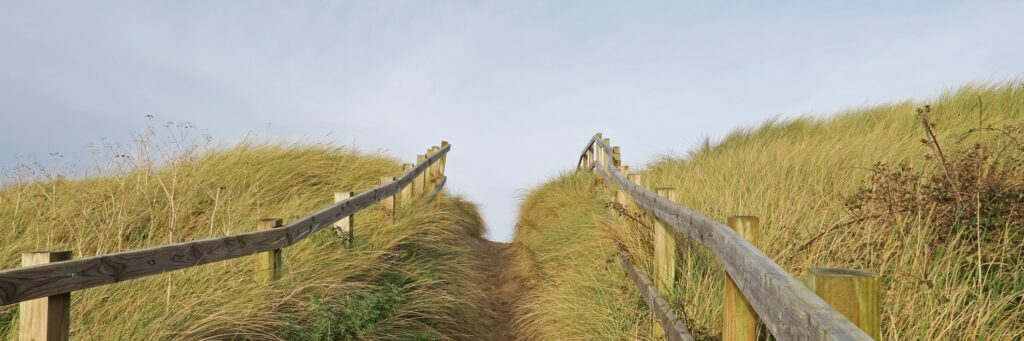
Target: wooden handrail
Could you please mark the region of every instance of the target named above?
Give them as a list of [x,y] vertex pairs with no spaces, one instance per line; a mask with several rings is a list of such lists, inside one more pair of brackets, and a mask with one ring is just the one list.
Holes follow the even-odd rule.
[[[662,197],[627,179],[615,168],[605,164],[604,167],[594,167],[599,175],[613,183],[621,190],[629,194],[637,204],[671,226],[676,233],[690,237],[712,252],[735,282],[761,319],[776,338],[790,340],[872,340],[869,336],[825,302],[759,250],[734,232],[727,226]],[[580,159],[596,144],[608,157],[595,159],[613,160],[612,147],[604,142],[600,135],[595,135],[589,142]]]
[[446,144],[395,181],[384,184],[332,205],[280,228],[159,246],[21,268],[0,271],[0,306],[104,285],[254,254],[286,247],[298,242],[344,218],[349,216],[386,198],[396,195],[429,167],[443,158],[452,147]]
[[655,317],[662,328],[667,339],[671,341],[691,341],[695,340],[688,330],[671,308],[669,304],[659,293],[649,276],[638,270],[626,254],[620,252],[619,257],[623,266],[639,292],[653,312]]

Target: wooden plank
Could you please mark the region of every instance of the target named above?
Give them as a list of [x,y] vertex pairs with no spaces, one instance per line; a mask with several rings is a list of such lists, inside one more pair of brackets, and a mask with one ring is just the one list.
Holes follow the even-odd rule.
[[[627,200],[628,205],[631,211],[637,210],[637,205],[634,199],[625,191],[620,188],[619,191],[623,193]],[[631,173],[627,175],[627,179],[632,182],[639,185],[642,184],[642,173]]]
[[[282,257],[281,248],[268,251],[256,254],[256,273],[257,281],[261,284],[268,284],[280,279],[282,274]],[[283,224],[281,219],[260,219],[257,224],[257,230],[269,230],[281,227]]]
[[[639,205],[672,226],[675,232],[695,239],[715,255],[743,293],[775,338],[789,340],[870,340],[869,336],[862,331],[761,252],[726,226],[680,205],[670,202],[627,180],[615,168],[597,173],[618,186],[623,186]],[[602,140],[594,141],[606,150],[611,149]]]
[[[758,318],[753,308],[748,302],[731,277],[726,274],[723,298],[724,309],[722,340],[729,341],[753,341],[758,339],[757,330]],[[740,236],[752,244],[756,246],[759,226],[759,219],[754,216],[732,216],[727,218],[727,225]]]
[[[426,187],[426,174],[420,174],[414,178],[413,189],[414,194],[417,195],[424,194]],[[427,159],[425,155],[417,155],[417,165],[421,165],[425,163]]]
[[819,296],[875,340],[881,339],[880,318],[881,290],[880,277],[876,274],[865,270],[824,268],[810,268],[805,281],[808,287]]
[[[431,164],[429,164],[425,173],[426,175],[426,187],[424,188],[429,188],[433,185],[436,180],[435,166],[432,162]],[[426,154],[428,157],[434,155],[436,147],[432,147],[427,149]]]
[[[624,208],[630,204],[630,200],[629,195],[620,188],[616,188],[615,202]],[[629,178],[630,171],[628,166],[621,166],[619,170]]]
[[[654,279],[656,287],[661,295],[669,296],[674,288],[675,284],[676,266],[676,242],[669,226],[659,219],[654,219],[653,236]],[[660,195],[669,198],[675,198],[674,188],[660,188],[655,190]],[[664,336],[661,330],[657,326],[653,326],[652,334],[657,340]]]
[[695,340],[688,330],[671,308],[668,302],[660,295],[658,290],[648,276],[642,272],[638,270],[628,257],[620,252],[619,257],[623,266],[639,292],[652,312],[663,336],[671,341],[690,341]]
[[[669,294],[675,285],[676,255],[677,246],[671,228],[665,222],[660,219],[654,219],[653,239],[654,255],[654,276],[655,282],[660,292],[664,295]],[[672,188],[658,188],[655,192],[659,195],[667,198],[674,199],[676,191]]]
[[[382,222],[389,224],[394,224],[396,219],[396,209],[398,208],[397,195],[387,196],[379,200],[381,208]],[[397,178],[389,176],[385,176],[380,179],[382,185],[383,185],[395,182]]]
[[600,144],[601,148],[601,164],[600,166],[603,172],[607,173],[611,167],[611,163],[613,163],[614,159],[612,152],[613,150],[610,144],[610,138],[605,138],[598,142],[603,142]]
[[[439,163],[439,172],[440,176],[444,177],[445,176],[446,166],[446,154],[442,155]],[[447,141],[441,141],[441,148],[444,148],[450,146],[449,142]]]
[[[414,196],[413,187],[415,186],[411,185],[404,186],[401,191],[400,200],[405,201],[411,200]],[[403,166],[403,174],[407,174],[414,168],[414,164],[409,163],[405,163]]]
[[[22,302],[19,305],[19,315],[18,338],[21,341],[65,341],[69,339],[70,323],[70,304],[71,300],[70,293],[63,293]],[[69,260],[72,256],[71,251],[41,251],[22,254],[22,266],[31,266]]]
[[[440,166],[440,162],[435,162],[432,166],[432,172],[434,179],[435,183],[440,179],[441,175]],[[432,152],[436,153],[437,152],[439,151],[439,147],[436,146],[432,148]]]
[[[354,214],[342,218],[333,224],[336,234],[342,239],[345,246],[351,248],[354,244]],[[355,195],[355,192],[350,191],[334,192],[334,202],[336,203],[344,201]],[[410,189],[410,186],[405,187]]]
[[387,197],[396,195],[401,187],[412,183],[413,179],[424,172],[429,164],[435,162],[450,149],[450,144],[427,159],[397,181],[371,189],[346,200],[332,205],[280,228],[159,246],[48,264],[0,271],[0,306],[138,278],[244,256],[289,246],[338,221]]

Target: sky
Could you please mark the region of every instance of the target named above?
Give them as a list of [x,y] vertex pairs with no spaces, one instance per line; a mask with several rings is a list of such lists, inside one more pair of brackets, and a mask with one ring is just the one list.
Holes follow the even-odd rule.
[[127,144],[146,124],[146,114],[158,121],[188,121],[227,146],[254,132],[285,140],[344,144],[370,151],[382,150],[407,162],[441,140],[451,141],[446,187],[480,205],[492,240],[510,240],[521,198],[532,188],[573,167],[586,141],[598,131],[622,147],[623,163],[639,167],[664,155],[681,155],[707,138],[718,139],[736,128],[753,126],[768,118],[834,114],[846,109],[914,98],[927,99],[970,82],[1019,80],[1024,74],[1024,1],[949,2],[945,1],[700,2],[678,1],[336,1],[0,1],[0,169],[10,169],[23,160],[46,159],[49,153],[81,154],[87,145],[103,140]]

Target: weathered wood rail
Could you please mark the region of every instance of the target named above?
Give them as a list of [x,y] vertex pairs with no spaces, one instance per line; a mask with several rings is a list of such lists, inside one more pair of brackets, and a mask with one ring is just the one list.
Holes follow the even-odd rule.
[[626,270],[629,277],[634,283],[662,329],[663,334],[669,341],[691,341],[695,340],[686,327],[673,311],[668,303],[660,294],[656,286],[648,275],[637,269],[626,253],[620,253],[619,256],[621,263]]
[[[591,139],[581,153],[576,169],[597,174],[618,190],[618,197],[628,196],[639,207],[655,218],[655,285],[657,289],[652,294],[650,280],[636,274],[638,270],[623,256],[624,265],[662,327],[654,332],[656,338],[661,331],[670,340],[693,339],[661,298],[648,297],[667,293],[661,281],[674,282],[674,258],[667,263],[659,257],[675,257],[675,239],[677,235],[689,237],[709,250],[729,274],[727,281],[734,282],[741,295],[731,298],[726,285],[726,320],[722,338],[726,340],[751,340],[755,338],[754,327],[758,317],[777,340],[870,340],[877,337],[877,303],[871,313],[871,303],[857,305],[841,314],[828,301],[848,300],[848,297],[829,297],[816,295],[829,291],[816,287],[814,292],[796,279],[745,239],[747,232],[757,225],[756,217],[735,217],[743,236],[730,227],[691,210],[630,180],[633,176],[623,175],[629,169],[621,164],[620,147],[614,147],[599,133]],[[844,316],[862,314],[866,309],[871,317],[857,320],[873,320],[874,325],[856,325]],[[735,309],[736,305],[742,307],[748,304],[757,313],[749,312],[749,323],[744,322],[743,312]],[[669,241],[658,241],[659,228],[665,228]],[[669,246],[668,256],[659,251],[659,244],[663,242]],[[864,272],[860,274],[877,283],[877,276]],[[877,284],[874,295],[857,293],[859,297],[872,297],[877,301]],[[667,269],[660,269],[663,264],[670,264]],[[670,194],[672,189],[664,189],[666,194]]]
[[[20,311],[21,321],[20,340],[67,340],[70,309],[47,310],[46,300],[68,302],[67,295],[71,292],[260,253],[273,253],[299,242],[315,233],[340,221],[345,222],[351,239],[351,215],[376,203],[394,203],[394,197],[401,195],[438,195],[447,180],[444,174],[447,153],[452,147],[442,140],[441,146],[430,147],[427,154],[419,156],[417,165],[406,165],[404,174],[360,194],[343,198],[335,195],[336,203],[283,226],[275,219],[261,221],[261,230],[233,235],[179,243],[70,260],[70,252],[59,252],[63,256],[44,262],[39,261],[23,262],[26,267],[0,271],[0,306],[22,302]],[[268,267],[268,280],[279,278],[279,255],[276,261],[272,258],[258,260],[261,268]]]

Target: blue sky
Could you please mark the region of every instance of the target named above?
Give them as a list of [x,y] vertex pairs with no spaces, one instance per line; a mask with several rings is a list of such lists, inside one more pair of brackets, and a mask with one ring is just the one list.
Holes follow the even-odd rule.
[[449,188],[480,204],[494,239],[510,238],[519,199],[526,190],[572,167],[587,137],[600,130],[622,147],[625,163],[639,166],[660,155],[683,153],[706,137],[720,137],[738,127],[754,125],[773,116],[827,115],[844,109],[910,98],[929,98],[968,82],[1019,79],[1024,73],[1024,3],[1005,1],[967,2],[757,2],[441,1],[289,2],[166,1],[14,2],[0,2],[0,168],[11,169],[19,159],[46,158],[49,152],[82,153],[86,145],[102,139],[125,143],[146,124],[144,115],[153,113],[158,121],[190,121],[227,145],[250,133],[269,133],[276,138],[353,144],[365,150],[382,149],[407,161],[444,138],[454,144],[449,163]]

